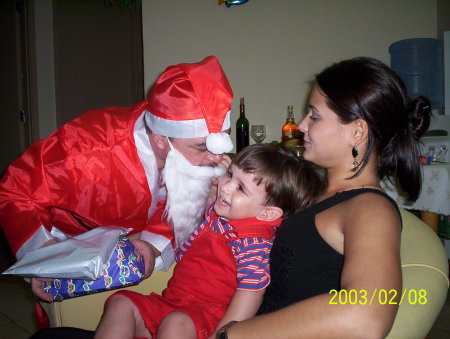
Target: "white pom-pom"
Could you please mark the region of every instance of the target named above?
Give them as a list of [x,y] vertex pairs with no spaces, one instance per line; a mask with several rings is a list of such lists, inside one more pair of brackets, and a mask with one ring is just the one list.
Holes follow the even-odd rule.
[[222,167],[217,166],[215,167],[214,168],[214,177],[217,178],[222,177],[227,171],[226,169]]
[[218,133],[212,133],[207,136],[206,142],[206,146],[209,151],[215,154],[222,154],[228,152],[230,152],[233,148],[233,144],[232,142],[229,134],[222,132]]

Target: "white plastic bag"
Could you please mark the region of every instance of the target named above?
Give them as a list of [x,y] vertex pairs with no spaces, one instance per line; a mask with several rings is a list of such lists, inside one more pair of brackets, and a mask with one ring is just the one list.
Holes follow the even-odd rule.
[[55,244],[40,248],[27,253],[17,262],[11,267],[1,274],[8,274],[17,275],[25,277],[60,278],[95,280],[100,278],[104,266],[108,263],[120,236],[128,233],[132,229],[112,226],[102,226]]

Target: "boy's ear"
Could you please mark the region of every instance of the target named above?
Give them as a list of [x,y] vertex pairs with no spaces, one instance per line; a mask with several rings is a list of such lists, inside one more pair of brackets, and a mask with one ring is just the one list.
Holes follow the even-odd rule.
[[283,213],[283,211],[281,208],[273,206],[265,206],[263,210],[256,217],[257,220],[266,221],[270,222],[282,217]]

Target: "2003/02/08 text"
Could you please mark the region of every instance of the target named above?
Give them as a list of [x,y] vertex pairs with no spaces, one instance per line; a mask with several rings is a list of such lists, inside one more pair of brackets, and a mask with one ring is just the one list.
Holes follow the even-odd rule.
[[352,289],[348,290],[344,289],[339,290],[333,289],[328,293],[332,296],[328,304],[337,305],[342,305],[349,304],[353,305],[357,304],[364,305],[371,305],[374,303],[383,304],[396,304],[400,305],[404,302],[407,302],[413,305],[417,304],[424,305],[427,303],[427,292],[423,289],[418,290],[414,289],[403,289],[400,299],[399,301],[397,297],[398,293],[395,289],[388,290],[384,289],[376,289],[369,295],[368,290],[358,290]]

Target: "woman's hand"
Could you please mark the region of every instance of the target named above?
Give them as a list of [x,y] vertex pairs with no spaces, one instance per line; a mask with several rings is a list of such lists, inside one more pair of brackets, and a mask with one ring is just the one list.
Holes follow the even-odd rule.
[[142,255],[144,261],[145,267],[144,279],[148,278],[152,273],[154,269],[155,263],[155,258],[161,254],[155,247],[146,241],[138,239],[133,239],[131,241],[138,253]]

